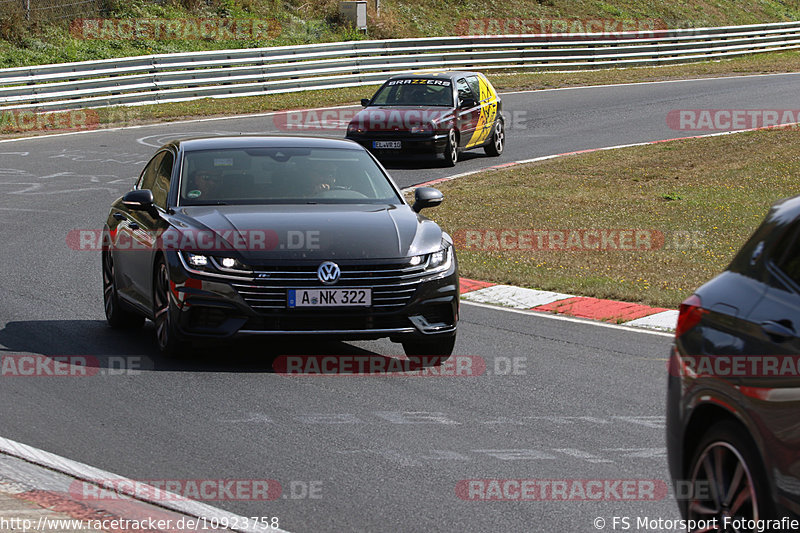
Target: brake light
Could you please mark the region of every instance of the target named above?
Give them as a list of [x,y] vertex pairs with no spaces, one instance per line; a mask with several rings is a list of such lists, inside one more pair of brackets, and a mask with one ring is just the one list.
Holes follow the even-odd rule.
[[685,300],[679,307],[679,314],[675,334],[676,338],[680,337],[697,325],[708,311],[701,307],[702,303],[700,297],[695,294]]

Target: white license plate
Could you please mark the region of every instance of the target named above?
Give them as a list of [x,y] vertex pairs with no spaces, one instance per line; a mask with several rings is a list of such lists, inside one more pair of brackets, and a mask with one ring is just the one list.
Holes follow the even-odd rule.
[[401,149],[402,145],[401,146],[401,141],[373,141],[373,148],[378,149]]
[[371,305],[371,289],[290,289],[288,292],[288,307],[292,308],[299,307],[345,307],[358,306],[365,307]]

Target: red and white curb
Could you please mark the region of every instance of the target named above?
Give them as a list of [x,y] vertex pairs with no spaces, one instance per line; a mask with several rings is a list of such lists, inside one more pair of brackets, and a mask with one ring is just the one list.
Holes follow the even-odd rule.
[[548,291],[538,290],[461,278],[461,298],[466,301],[509,308],[570,316],[580,318],[597,320],[614,324],[664,331],[674,331],[677,321],[678,311],[668,309],[651,307],[640,304],[572,295]]

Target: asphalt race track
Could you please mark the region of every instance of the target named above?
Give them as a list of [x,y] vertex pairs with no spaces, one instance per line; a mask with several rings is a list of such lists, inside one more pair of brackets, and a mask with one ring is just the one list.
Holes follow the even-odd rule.
[[[99,253],[70,249],[65,240],[70,229],[101,229],[110,202],[128,190],[156,147],[174,136],[276,132],[273,120],[268,116],[169,124],[0,143],[0,263],[0,354],[81,355],[97,363],[97,375],[86,377],[0,377],[0,435],[137,480],[193,479],[270,479],[281,483],[284,496],[272,502],[237,500],[206,502],[244,516],[276,516],[287,531],[596,531],[594,520],[601,516],[611,530],[613,517],[679,518],[672,494],[658,494],[654,501],[619,500],[607,493],[598,501],[464,501],[456,490],[462,480],[488,479],[587,480],[642,480],[661,488],[668,483],[663,430],[666,370],[670,336],[464,304],[455,354],[485,363],[485,373],[467,377],[288,377],[273,373],[270,360],[276,354],[402,354],[401,346],[387,342],[293,344],[267,339],[248,340],[201,352],[187,362],[158,356],[151,323],[137,333],[111,331],[103,317]],[[454,170],[418,163],[389,169],[400,186],[516,160],[570,151],[693,135],[668,128],[665,115],[673,109],[797,109],[797,74],[504,94],[505,114],[516,118],[509,124],[506,153],[498,159],[468,153]]]

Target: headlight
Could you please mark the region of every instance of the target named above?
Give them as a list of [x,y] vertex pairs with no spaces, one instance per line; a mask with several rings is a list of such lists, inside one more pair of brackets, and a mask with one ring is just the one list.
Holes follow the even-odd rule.
[[452,247],[449,243],[444,245],[444,247],[438,251],[430,254],[428,257],[427,263],[425,268],[427,272],[436,272],[445,271],[450,268],[452,261]]
[[364,129],[362,128],[357,126],[356,123],[350,123],[347,128],[347,133],[363,133]]
[[431,268],[435,268],[441,266],[446,261],[448,254],[448,249],[444,249],[434,253],[430,257],[428,267]]
[[213,273],[252,274],[253,268],[232,257],[220,257],[210,256],[181,251],[180,254],[186,265],[190,270],[208,273]]

